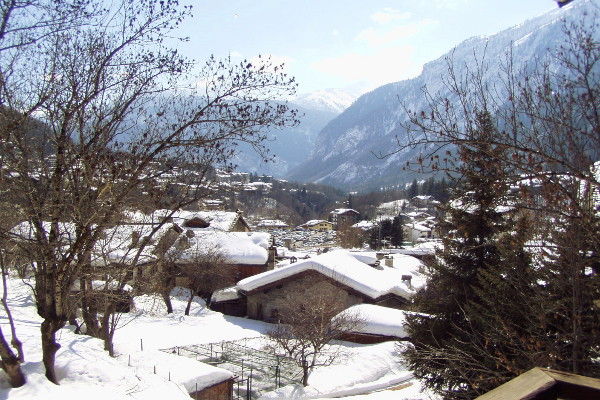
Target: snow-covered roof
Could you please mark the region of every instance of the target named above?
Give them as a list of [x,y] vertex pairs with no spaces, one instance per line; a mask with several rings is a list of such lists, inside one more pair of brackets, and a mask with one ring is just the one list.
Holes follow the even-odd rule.
[[354,251],[349,253],[359,261],[366,264],[374,264],[378,259],[375,251],[358,251],[354,252]]
[[304,223],[305,224],[300,225],[301,227],[304,226],[308,227],[309,226],[313,226],[323,223],[331,224],[331,222],[324,220],[310,220]]
[[408,227],[414,230],[416,230],[422,232],[430,232],[431,230],[430,228],[422,224],[409,224]]
[[[229,263],[235,264],[256,265],[261,265],[266,263],[268,259],[268,253],[267,249],[270,244],[270,235],[262,232],[228,232],[208,231],[201,229],[188,229],[184,234],[188,241],[189,245],[186,249],[177,249],[173,250],[177,257],[176,260],[184,262],[201,256],[213,250],[217,251],[223,255]],[[193,233],[193,236],[186,234],[188,232]]]
[[421,256],[426,255],[434,255],[437,249],[442,248],[443,244],[439,241],[429,241],[418,244],[414,246],[402,249],[392,250],[395,254],[396,253],[407,255]]
[[236,287],[229,287],[213,292],[211,296],[211,303],[228,301],[237,299],[241,297],[241,295]]
[[[137,263],[142,264],[153,260],[157,257],[153,254],[155,242],[173,225],[169,224],[164,224],[154,235],[154,240],[147,245],[138,256],[139,248],[132,246],[134,234],[141,238],[147,236],[152,232],[153,227],[149,225],[136,225],[126,224],[110,228],[105,229],[99,239],[95,244],[91,254],[91,265],[106,265],[112,263],[130,263],[137,255]],[[59,237],[64,246],[69,246],[75,239],[76,231],[75,224],[68,222],[58,224]],[[21,240],[32,240],[35,235],[35,231],[32,225],[27,221],[20,223],[11,230],[11,234]],[[51,228],[51,223],[46,221],[41,224],[45,232],[49,232]]]
[[355,317],[360,321],[353,330],[353,332],[396,337],[401,338],[409,337],[406,328],[406,317],[410,312],[402,310],[370,304],[357,304],[343,311],[337,315]]
[[237,288],[247,292],[291,276],[310,270],[316,271],[373,299],[390,294],[394,294],[407,299],[411,297],[415,291],[408,283],[402,281],[402,272],[392,268],[375,269],[364,263],[359,261],[349,252],[342,250],[335,250],[316,256],[312,258],[273,270],[264,272],[242,280],[237,284]]
[[368,230],[372,229],[375,225],[376,224],[372,221],[363,220],[351,226],[354,228],[366,230]]
[[409,204],[409,200],[405,199],[399,199],[389,202],[383,203],[377,206],[377,210],[386,211],[398,211]]
[[[210,224],[207,228],[198,228],[202,229],[224,231],[230,231],[240,216],[237,212],[213,210],[211,211],[195,211],[177,210],[172,215],[172,221],[183,227],[187,221],[198,218]],[[128,222],[142,224],[155,224],[159,223],[167,217],[173,212],[167,209],[159,209],[149,214],[145,214],[138,211],[128,211],[126,214],[126,219]]]
[[233,378],[234,374],[227,370],[203,363],[191,358],[154,350],[147,350],[138,352],[128,355],[128,362],[140,369],[144,369],[150,373],[155,373],[167,377],[172,381],[181,384],[190,393],[204,389],[219,383]]
[[341,208],[331,211],[331,214],[342,215],[340,214],[352,213],[359,214],[359,212],[353,209],[345,208]]

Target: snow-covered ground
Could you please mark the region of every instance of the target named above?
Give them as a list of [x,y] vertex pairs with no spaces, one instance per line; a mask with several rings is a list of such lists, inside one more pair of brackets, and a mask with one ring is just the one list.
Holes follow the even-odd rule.
[[[9,387],[4,375],[0,371],[0,398],[9,400],[100,399],[189,400],[188,392],[194,390],[196,384],[205,385],[228,377],[228,372],[196,361],[157,351],[177,346],[261,337],[270,329],[270,325],[259,321],[227,316],[207,309],[201,299],[195,298],[189,317],[182,314],[186,303],[186,291],[175,291],[171,294],[175,313],[168,315],[161,299],[153,296],[135,297],[135,309],[130,313],[122,315],[115,339],[116,358],[112,358],[105,352],[101,341],[84,335],[76,335],[69,326],[59,332],[58,337],[61,347],[57,356],[56,364],[60,385],[51,384],[46,380],[42,363],[39,329],[41,320],[37,315],[30,287],[17,279],[9,279],[9,302],[17,324],[17,332],[24,345],[26,362],[22,365],[28,381],[24,387],[15,389]],[[264,395],[264,399],[325,398],[363,394],[367,397],[352,397],[352,399],[430,399],[427,394],[419,392],[420,385],[399,361],[395,344],[391,342],[374,345],[361,345],[341,342],[339,346],[343,349],[343,356],[337,364],[316,369],[310,377],[308,387],[288,386]],[[3,314],[0,318],[5,335],[10,334]],[[391,387],[398,389],[389,392],[381,391],[369,395],[365,394]]]

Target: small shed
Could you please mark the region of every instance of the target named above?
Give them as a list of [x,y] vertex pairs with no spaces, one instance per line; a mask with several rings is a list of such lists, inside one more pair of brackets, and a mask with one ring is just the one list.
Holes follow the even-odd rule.
[[151,350],[137,352],[133,354],[119,356],[133,368],[158,375],[164,379],[179,385],[187,391],[192,399],[199,400],[231,400],[233,396],[233,382],[235,378],[233,373],[224,369],[203,363],[191,358],[164,351]]
[[360,322],[352,331],[345,334],[341,339],[347,341],[364,344],[368,344],[379,343],[387,341],[408,340],[408,334],[406,328],[406,317],[411,312],[372,304],[358,304],[348,308],[340,313],[342,315],[348,315],[352,317],[356,317]]

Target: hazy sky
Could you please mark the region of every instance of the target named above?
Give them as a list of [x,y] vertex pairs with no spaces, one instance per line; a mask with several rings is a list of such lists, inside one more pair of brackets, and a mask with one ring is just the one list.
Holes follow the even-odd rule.
[[440,56],[467,38],[480,35],[489,35],[558,7],[554,0],[219,0],[195,0],[194,5],[194,18],[184,23],[181,33],[190,37],[190,42],[177,44],[185,55],[201,60],[210,54],[251,59],[259,54],[271,54],[275,60],[285,61],[289,73],[295,76],[300,85],[299,93],[327,88],[339,88],[362,82],[375,86],[412,77],[419,73],[423,64]]

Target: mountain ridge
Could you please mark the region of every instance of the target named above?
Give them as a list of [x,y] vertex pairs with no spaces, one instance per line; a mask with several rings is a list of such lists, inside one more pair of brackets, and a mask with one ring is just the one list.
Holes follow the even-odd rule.
[[[287,179],[327,184],[348,190],[371,190],[386,186],[400,186],[414,179],[417,174],[400,171],[407,161],[414,160],[419,153],[417,149],[398,152],[382,159],[374,156],[381,153],[388,154],[397,148],[396,138],[405,136],[406,132],[402,125],[408,121],[402,105],[417,112],[426,108],[422,87],[427,87],[430,92],[442,95],[447,94],[442,81],[447,68],[446,60],[452,59],[459,75],[467,67],[472,67],[475,61],[473,55],[486,55],[486,60],[500,60],[511,46],[519,67],[524,66],[526,61],[536,57],[543,58],[550,48],[558,44],[562,27],[561,20],[567,16],[578,17],[596,0],[581,0],[488,36],[474,37],[467,39],[442,56],[425,64],[420,75],[414,78],[384,85],[356,99],[352,105],[325,126],[318,135],[312,157],[289,172]],[[491,79],[499,73],[499,64],[492,65],[486,79]],[[421,179],[427,176],[419,175]]]

